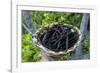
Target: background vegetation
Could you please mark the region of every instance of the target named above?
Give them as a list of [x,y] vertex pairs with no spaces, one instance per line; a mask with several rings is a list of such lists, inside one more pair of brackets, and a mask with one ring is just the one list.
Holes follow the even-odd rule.
[[40,61],[41,57],[41,53],[39,48],[35,45],[34,46],[31,40],[32,36],[29,34],[25,34],[23,35],[22,36],[22,62],[28,62],[26,61],[31,62],[33,62]]
[[47,25],[51,25],[49,24],[56,22],[69,24],[73,25],[79,28],[80,26],[82,15],[82,13],[75,13],[61,12],[53,12],[39,11],[34,11],[33,10],[32,15],[33,23],[34,21],[37,25],[37,28],[43,27]]

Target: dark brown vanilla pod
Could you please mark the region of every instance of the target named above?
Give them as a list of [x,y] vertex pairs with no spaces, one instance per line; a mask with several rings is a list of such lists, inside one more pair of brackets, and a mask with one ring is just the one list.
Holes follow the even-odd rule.
[[45,47],[50,50],[55,52],[66,51],[75,45],[75,42],[76,44],[79,38],[79,34],[77,30],[71,26],[63,24],[58,23],[56,24],[55,24],[51,26],[45,27],[45,28],[40,30],[40,32],[38,32],[37,37],[39,43],[40,43]]

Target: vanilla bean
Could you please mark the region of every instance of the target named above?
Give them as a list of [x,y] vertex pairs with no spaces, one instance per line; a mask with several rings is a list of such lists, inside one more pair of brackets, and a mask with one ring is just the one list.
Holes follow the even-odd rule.
[[[46,27],[42,30],[40,31],[37,37],[38,41],[44,46],[49,49],[56,52],[63,51],[67,50],[74,45],[75,45],[75,44],[77,41],[79,37],[79,35],[77,31],[71,26],[61,24],[58,24],[54,25],[51,27],[47,27],[46,29]],[[72,30],[74,31],[71,31]]]

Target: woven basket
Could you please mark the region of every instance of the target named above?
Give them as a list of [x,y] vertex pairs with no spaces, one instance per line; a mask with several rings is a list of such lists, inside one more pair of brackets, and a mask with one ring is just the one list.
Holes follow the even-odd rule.
[[[56,52],[49,49],[48,49],[41,44],[42,43],[38,42],[37,37],[37,33],[39,33],[40,32],[42,28],[41,28],[38,30],[37,31],[34,36],[32,40],[33,40],[33,44],[34,43],[40,48],[41,48],[42,51],[48,56],[52,56],[56,55],[54,56],[66,54],[70,52],[75,50],[79,44],[80,43],[81,35],[80,30],[76,27],[71,25],[65,24],[64,25],[73,27],[73,29],[77,30],[79,35],[78,41],[75,43],[75,45],[70,48],[66,51],[62,51]],[[55,24],[56,24],[58,23],[54,23],[48,26],[50,27]]]

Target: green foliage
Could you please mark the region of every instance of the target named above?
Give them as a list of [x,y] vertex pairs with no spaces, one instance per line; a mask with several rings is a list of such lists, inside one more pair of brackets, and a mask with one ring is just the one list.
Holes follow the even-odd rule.
[[83,45],[83,52],[85,53],[89,53],[90,43],[90,42],[89,38],[85,36],[83,40],[82,47]]
[[37,25],[37,28],[43,27],[51,24],[52,23],[56,22],[70,24],[76,26],[79,28],[80,26],[82,15],[82,13],[75,13],[61,12],[56,12],[48,11],[50,12],[46,11],[32,11],[32,15],[33,23],[34,21]]
[[63,57],[62,55],[61,60],[69,60],[71,55],[69,54],[71,53],[65,53],[67,54],[63,54]]
[[50,57],[54,58],[55,61],[60,61],[69,60],[70,58],[70,53],[64,53],[66,54],[55,55]]
[[40,49],[31,42],[31,37],[33,37],[29,34],[23,34],[22,37],[22,62],[33,62],[40,61],[41,60],[41,56]]

